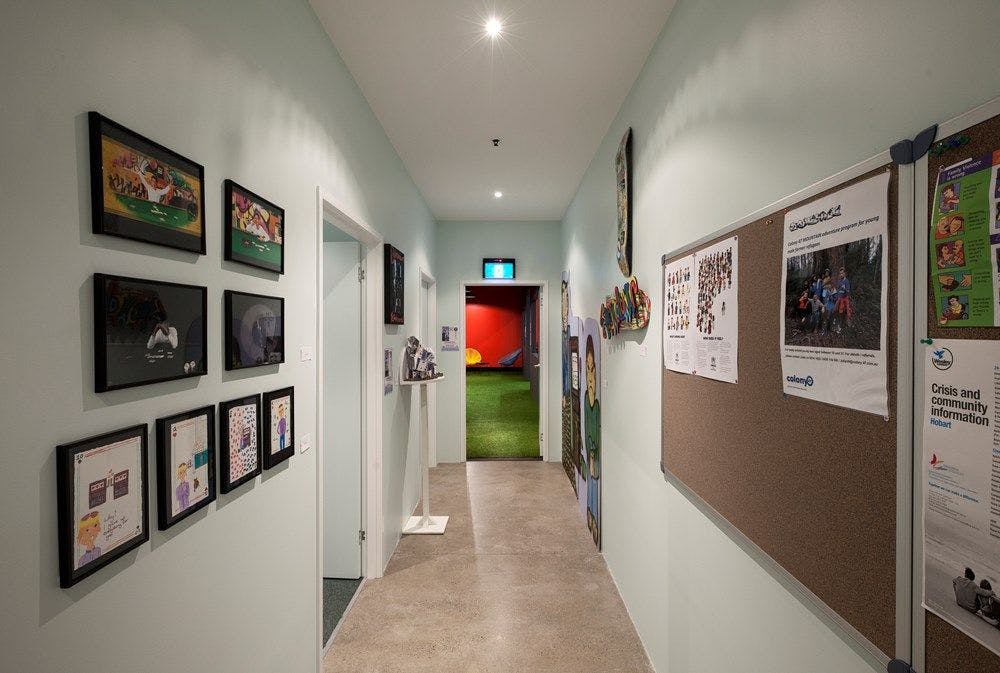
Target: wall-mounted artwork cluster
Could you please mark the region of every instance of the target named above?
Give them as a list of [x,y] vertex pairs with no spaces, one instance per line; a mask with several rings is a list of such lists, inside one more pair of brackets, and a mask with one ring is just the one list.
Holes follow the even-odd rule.
[[[294,452],[294,389],[288,387],[219,403],[218,446],[216,442],[216,406],[203,406],[156,420],[156,499],[159,529],[165,530],[216,500],[216,485],[224,494],[289,458]],[[204,169],[201,165],[93,111],[89,115],[91,188],[93,231],[206,255]],[[208,374],[208,287],[102,273],[93,274],[95,391],[99,393]],[[67,588],[149,540],[148,524],[147,423],[57,447],[60,582]],[[231,180],[224,181],[223,258],[283,275],[285,242],[285,210]],[[226,370],[282,364],[285,360],[284,298],[226,289],[224,295],[223,342]]]
[[646,328],[649,322],[651,303],[647,293],[640,289],[636,278],[633,276],[620,287],[616,286],[600,308],[600,318],[601,334],[603,338],[608,339],[626,330],[641,330]]

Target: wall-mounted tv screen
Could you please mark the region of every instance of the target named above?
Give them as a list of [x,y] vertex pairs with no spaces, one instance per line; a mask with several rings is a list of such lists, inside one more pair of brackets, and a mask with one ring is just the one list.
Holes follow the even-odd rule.
[[511,280],[515,278],[515,259],[511,258],[483,258],[483,279],[507,280]]

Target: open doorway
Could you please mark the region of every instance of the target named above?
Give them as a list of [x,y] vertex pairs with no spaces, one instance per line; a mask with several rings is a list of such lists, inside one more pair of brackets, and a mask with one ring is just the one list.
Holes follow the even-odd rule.
[[464,334],[465,342],[465,444],[467,460],[542,460],[542,355],[540,322],[542,289],[540,285],[490,284],[465,284]]

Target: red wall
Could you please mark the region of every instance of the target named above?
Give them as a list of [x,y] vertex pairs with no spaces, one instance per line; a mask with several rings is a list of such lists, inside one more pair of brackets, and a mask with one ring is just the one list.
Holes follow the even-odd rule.
[[[466,346],[477,350],[483,355],[481,366],[498,367],[501,358],[521,347],[522,329],[522,315],[525,299],[525,287],[484,287],[478,286],[469,288],[474,297],[466,301]],[[512,366],[520,369],[523,359],[523,353]]]

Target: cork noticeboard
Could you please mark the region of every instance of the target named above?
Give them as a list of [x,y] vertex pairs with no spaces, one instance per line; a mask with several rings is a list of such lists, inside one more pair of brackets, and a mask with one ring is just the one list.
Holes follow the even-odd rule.
[[[739,370],[737,385],[662,369],[662,468],[674,475],[888,657],[895,653],[896,575],[896,510],[897,434],[896,430],[898,227],[898,169],[890,163],[682,253],[689,254],[734,234],[739,236]],[[888,202],[887,373],[889,419],[783,394],[779,344],[784,216],[789,210],[889,170]]]
[[[1000,657],[937,616],[925,611],[925,673],[966,673],[971,670],[980,673],[1000,673]],[[927,183],[923,195],[927,199],[928,213],[933,213],[933,203],[939,169],[951,166],[966,159],[983,155],[1000,148],[1000,115],[941,139],[933,145],[928,157]],[[927,335],[933,339],[961,339],[1000,340],[1000,327],[942,327],[937,324],[934,308],[933,273],[927,273]],[[929,221],[916,223],[916,236],[929,237]],[[930,257],[921,260],[916,263],[930,269]],[[920,605],[920,596],[915,596],[916,605]]]

